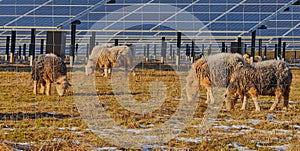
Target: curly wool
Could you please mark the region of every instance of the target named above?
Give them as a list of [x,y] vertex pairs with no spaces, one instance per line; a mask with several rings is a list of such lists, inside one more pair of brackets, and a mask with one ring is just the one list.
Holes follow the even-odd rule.
[[276,88],[280,88],[282,91],[282,93],[287,93],[285,92],[289,91],[292,80],[292,74],[288,66],[284,61],[270,60],[271,61],[267,61],[259,62],[252,65],[254,66],[246,66],[242,68],[237,72],[235,73],[233,78],[234,80],[232,84],[238,85],[241,92],[250,90],[250,88],[254,88],[258,91],[260,95],[275,95]]
[[65,64],[61,58],[53,54],[47,54],[45,55],[41,55],[34,60],[32,68],[32,74],[31,76],[33,80],[39,81],[44,79],[48,79],[52,82],[56,81],[59,77],[66,76],[67,74],[67,69]]
[[232,74],[233,73],[245,65],[246,63],[242,56],[240,54],[220,53],[218,54],[209,56],[205,58],[199,59],[194,65],[198,77],[201,85],[201,81],[205,79],[209,81],[209,85],[224,87],[226,87],[229,83],[230,78]]

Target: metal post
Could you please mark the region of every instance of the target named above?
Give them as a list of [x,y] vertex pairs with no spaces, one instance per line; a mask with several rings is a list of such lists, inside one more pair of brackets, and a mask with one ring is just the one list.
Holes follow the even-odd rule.
[[75,46],[75,53],[76,51],[75,58],[76,56],[75,60],[79,59],[78,58],[78,46],[79,48],[78,42]]
[[6,56],[5,60],[8,61],[9,61],[9,52],[10,40],[10,36],[7,36],[6,39]]
[[41,39],[40,54],[43,54],[44,44],[44,39]]
[[96,33],[96,32],[92,32],[92,36],[90,38],[90,51],[93,51],[91,50],[95,47]]
[[156,44],[154,44],[154,57],[156,57]]
[[263,59],[264,57],[264,61],[267,57],[267,46],[265,46],[264,55]]
[[225,46],[225,52],[228,53],[228,46]]
[[296,62],[297,56],[297,51],[295,49],[294,54],[294,64]]
[[237,52],[242,54],[242,41],[241,37],[238,37],[238,45]]
[[203,56],[205,51],[205,46],[206,45],[202,44],[202,50]]
[[72,22],[71,25],[71,45],[70,49],[71,47],[70,52],[70,66],[73,66],[74,61],[74,57],[75,53],[74,54],[75,49],[76,33],[76,26],[77,24],[81,24],[82,23],[78,20],[76,20]]
[[26,61],[26,44],[23,44],[23,51],[22,60]]
[[16,37],[16,31],[14,30],[12,30],[11,35],[11,51],[10,55],[11,53],[10,58],[10,63],[14,63],[14,62],[15,57],[14,59],[15,55],[14,57],[15,53]]
[[162,41],[161,52],[161,63],[164,63],[164,60],[166,56],[166,46],[165,37],[162,37]]
[[222,42],[222,48],[221,52],[224,53],[225,51],[225,42]]
[[247,44],[244,44],[244,50],[242,55],[246,54],[247,52]]
[[113,45],[118,46],[119,44],[119,40],[117,39],[115,39],[115,44]]
[[277,58],[280,59],[281,59],[281,50],[282,42],[282,38],[278,38],[278,45]]
[[283,42],[283,50],[282,59],[285,60],[286,54],[286,42]]
[[19,46],[18,57],[18,59],[21,59],[22,46]]
[[255,30],[253,31],[252,32],[251,46],[251,58],[252,56],[251,60],[252,62],[250,63],[254,62],[255,52],[255,46],[256,34],[256,30]]
[[278,54],[278,46],[279,45],[275,44],[274,57],[275,60],[277,60]]
[[[195,60],[195,44],[193,39],[192,41],[192,46],[191,51],[192,59],[191,60],[193,64]],[[203,46],[204,46],[204,45],[203,44]],[[203,51],[203,50],[202,49],[202,51]]]
[[89,44],[87,44],[86,49],[86,58],[88,61],[90,53],[90,49]]
[[29,55],[32,55],[33,59],[35,56],[35,40],[36,36],[35,32],[36,34],[36,29],[32,28],[31,31],[31,37],[30,50],[28,51],[30,51]]
[[170,57],[172,60],[174,56],[172,55],[174,54],[172,48],[172,44],[170,44]]
[[150,61],[149,60],[150,54],[150,44],[147,44],[146,53],[146,62]]
[[180,65],[180,56],[181,42],[181,37],[182,33],[181,32],[177,32],[177,52],[176,61],[176,65]]
[[262,56],[262,39],[259,39],[259,48],[258,51],[259,49],[258,53],[260,54],[258,54],[261,58]]
[[208,55],[211,55],[212,49],[212,44],[209,44]]
[[187,57],[191,56],[191,54],[189,44],[186,44],[186,56],[189,56]]

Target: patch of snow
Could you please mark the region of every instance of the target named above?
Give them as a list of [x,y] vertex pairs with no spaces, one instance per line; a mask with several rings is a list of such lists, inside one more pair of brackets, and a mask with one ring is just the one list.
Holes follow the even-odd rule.
[[251,120],[250,122],[251,124],[256,125],[260,123],[262,121],[258,120]]
[[239,151],[254,151],[256,150],[251,150],[246,147],[245,147],[241,144],[237,142],[233,142],[233,147],[237,149]]
[[79,128],[77,127],[72,127],[68,129],[71,131],[75,131]]
[[292,127],[296,129],[300,130],[300,126],[298,125],[293,125]]
[[213,126],[213,128],[222,129],[227,130],[227,131],[231,129],[231,127],[229,126],[222,126],[217,125]]
[[12,131],[16,130],[13,128],[2,128],[2,130]]
[[84,137],[84,134],[81,132],[75,132],[78,136],[83,137]]
[[176,139],[182,141],[187,142],[198,143],[202,142],[202,139],[200,138],[194,138],[196,139],[190,138],[184,138],[180,137],[182,138],[178,138]]
[[96,151],[105,151],[103,150],[108,151],[114,151],[118,149],[115,147],[102,147],[100,148],[95,148]]
[[143,130],[133,129],[128,129],[124,131],[133,133],[137,134],[140,134],[142,131]]
[[275,118],[277,116],[274,114],[268,114],[267,117],[267,119],[271,120]]
[[232,128],[237,129],[248,129],[252,130],[255,128],[249,127],[251,126],[241,125],[232,125]]
[[151,140],[159,138],[156,136],[144,136],[147,140]]

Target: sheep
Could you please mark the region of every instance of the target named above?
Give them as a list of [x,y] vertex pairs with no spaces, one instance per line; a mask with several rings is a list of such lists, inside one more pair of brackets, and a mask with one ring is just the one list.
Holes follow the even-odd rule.
[[[108,69],[111,68],[111,61],[108,60],[110,52],[107,51],[110,51],[106,48],[110,48],[113,46],[109,44],[105,44],[103,45],[98,45],[93,48],[86,66],[85,67],[86,75],[88,76],[94,73],[94,72],[96,65],[100,68],[102,68],[104,65],[105,67],[103,68]],[[98,60],[100,59],[98,58],[104,58],[102,59]],[[100,60],[100,63],[99,62]],[[100,64],[100,67],[99,66]]]
[[246,53],[243,55],[243,57],[246,61],[248,64],[252,64],[254,62],[261,62],[262,60],[263,59],[259,56],[255,56],[254,59],[255,60],[252,60],[250,54]]
[[220,54],[217,54],[206,57],[201,58],[195,62],[189,72],[189,75],[187,79],[186,92],[187,90],[188,99],[192,99],[196,96],[198,91],[199,91],[199,87],[197,85],[205,87],[207,90],[207,98],[206,103],[210,103],[213,104],[214,100],[212,94],[212,86],[220,87],[224,88],[229,84],[229,80],[232,74],[233,73],[246,64],[245,60],[243,58],[240,54],[222,53],[218,53]]
[[92,53],[88,62],[86,66],[86,75],[90,75],[93,74],[95,65],[93,64],[97,63],[98,68],[104,68],[104,76],[108,78],[108,74],[111,72],[111,68],[114,67],[120,66],[122,65],[129,66],[134,75],[135,75],[134,69],[132,67],[132,56],[130,48],[127,46],[117,46],[113,47],[106,45],[101,45],[99,46],[95,46],[92,51]]
[[258,95],[268,95],[275,96],[275,100],[269,110],[271,111],[277,108],[277,106],[280,101],[282,96],[284,100],[284,108],[287,108],[289,99],[290,87],[292,80],[292,74],[288,66],[288,64],[283,61],[275,60],[271,60],[267,61],[259,62],[252,65],[245,66],[233,74],[231,81],[228,87],[225,96],[226,109],[231,110],[235,104],[235,103],[238,98],[243,99],[243,103],[241,109],[241,110],[245,110],[247,105],[247,101],[249,97],[252,97],[255,107],[255,111],[260,111],[260,107],[257,101]]
[[66,66],[61,58],[56,56],[55,54],[44,54],[46,55],[41,55],[35,59],[32,66],[32,70],[31,77],[33,81],[34,90],[33,91],[34,94],[37,94],[39,89],[39,93],[43,94],[46,93],[46,95],[50,95],[51,87],[51,83],[54,83],[59,96],[63,96],[65,93],[68,87],[72,85],[67,81],[67,71]]

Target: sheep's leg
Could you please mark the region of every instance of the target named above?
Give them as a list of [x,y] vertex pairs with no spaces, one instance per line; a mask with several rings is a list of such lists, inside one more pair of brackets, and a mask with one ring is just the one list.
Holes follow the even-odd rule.
[[258,103],[257,97],[253,97],[253,101],[255,106],[255,111],[260,111],[260,107]]
[[275,100],[270,109],[268,110],[272,111],[276,109],[278,104],[279,104],[282,94],[280,91],[276,91],[275,94]]
[[207,88],[207,93],[206,91],[207,97],[207,99],[205,103],[209,104],[210,102],[210,90],[211,89]]
[[256,89],[252,87],[251,89],[250,87],[249,93],[251,96],[253,100],[255,107],[255,111],[260,111],[260,107],[258,103],[258,98],[257,100],[258,96],[258,93]]
[[50,81],[46,81],[46,95],[50,95],[51,93],[51,82]]
[[284,102],[283,106],[283,109],[286,110],[288,109],[289,99],[289,92],[286,92],[283,97],[284,101],[283,104]]
[[37,80],[34,80],[33,83],[34,88],[33,91],[34,94],[37,94]]
[[214,104],[214,100],[211,88],[207,88],[207,99],[206,103],[209,104]]
[[45,86],[44,82],[41,82],[40,85],[40,94],[44,94],[45,92]]
[[111,74],[112,68],[109,68],[108,70],[108,74]]
[[106,68],[104,68],[104,75],[107,79],[108,75],[108,69]]
[[247,96],[244,96],[243,98],[243,102],[242,106],[240,110],[246,110],[248,102],[248,100]]

